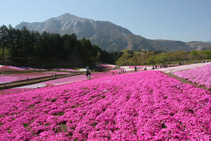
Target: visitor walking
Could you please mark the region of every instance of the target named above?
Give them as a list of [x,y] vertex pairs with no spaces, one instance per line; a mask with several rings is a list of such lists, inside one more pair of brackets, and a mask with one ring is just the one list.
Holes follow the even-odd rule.
[[91,78],[91,70],[89,69],[88,68],[86,72],[87,80],[90,80]]
[[135,67],[135,72],[137,72],[137,67],[135,65],[134,69]]

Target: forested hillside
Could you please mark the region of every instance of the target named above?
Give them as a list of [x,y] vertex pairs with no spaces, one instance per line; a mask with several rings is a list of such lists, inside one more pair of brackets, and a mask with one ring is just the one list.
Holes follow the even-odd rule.
[[211,59],[211,48],[210,50],[196,51],[196,50],[189,52],[182,51],[166,52],[154,52],[150,51],[146,52],[141,52],[130,50],[126,50],[118,53],[122,55],[120,56],[116,62],[117,65],[150,65],[163,64],[167,64],[178,63],[186,61],[193,63],[198,62],[200,62],[207,59]]
[[21,29],[15,29],[11,26],[7,27],[3,25],[0,28],[0,64],[5,63],[16,65],[26,66],[30,67],[47,68],[67,67],[69,68],[84,67],[88,65],[93,66],[98,63],[108,63],[120,65],[148,65],[163,64],[178,63],[182,61],[186,61],[191,60],[192,62],[199,61],[206,59],[211,59],[211,50],[193,51],[188,52],[184,51],[165,52],[151,51],[143,51],[125,50],[111,53],[106,51],[95,45],[91,44],[90,40],[86,39],[87,38],[78,39],[75,34],[68,35],[66,34],[62,36],[58,34],[44,32],[41,34],[35,31],[30,31],[25,28]]
[[35,31],[30,31],[25,28],[20,29],[22,30],[15,29],[9,25],[9,28],[3,25],[0,29],[1,38],[0,43],[0,51],[1,59],[8,60],[12,61],[14,63],[18,63],[25,66],[46,67],[44,68],[59,67],[72,67],[70,66],[77,67],[81,67],[87,65],[93,64],[97,62],[100,63],[114,63],[113,59],[112,54],[107,52],[95,45],[92,45],[90,41],[84,38],[78,40],[75,34],[59,36],[61,35],[56,34],[44,32],[41,34]]

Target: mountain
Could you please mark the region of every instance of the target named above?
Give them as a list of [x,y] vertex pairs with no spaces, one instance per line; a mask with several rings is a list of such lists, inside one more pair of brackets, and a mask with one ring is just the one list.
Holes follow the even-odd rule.
[[108,51],[118,51],[126,49],[150,51],[173,51],[182,50],[189,51],[199,49],[197,50],[207,49],[211,49],[211,43],[197,42],[192,43],[187,43],[179,41],[163,40],[151,40],[134,34],[127,29],[107,21],[95,21],[90,19],[82,18],[67,13],[57,17],[51,18],[43,22],[36,22],[32,23],[22,22],[14,28],[21,29],[25,26],[27,29],[37,31],[41,33],[45,31],[52,33],[57,33],[61,35],[70,34],[74,33],[77,37],[81,38],[83,37],[88,38],[91,42]]

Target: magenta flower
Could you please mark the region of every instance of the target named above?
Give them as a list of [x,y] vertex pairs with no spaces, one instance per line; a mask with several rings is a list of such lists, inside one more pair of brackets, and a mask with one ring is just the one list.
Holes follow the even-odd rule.
[[0,140],[87,140],[91,141],[96,140],[184,140],[209,140],[211,137],[211,93],[207,91],[188,84],[185,84],[158,71],[147,71],[118,75],[114,75],[102,78],[55,86],[48,87],[25,91],[15,92],[8,94],[1,95],[0,104]]

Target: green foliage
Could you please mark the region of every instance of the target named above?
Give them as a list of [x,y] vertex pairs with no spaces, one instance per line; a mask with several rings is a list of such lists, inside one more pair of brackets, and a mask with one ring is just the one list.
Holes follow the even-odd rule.
[[192,51],[189,53],[192,59],[199,59],[199,55],[198,51],[194,50],[195,51]]
[[182,61],[186,61],[190,62],[192,59],[192,64],[196,60],[211,59],[211,50],[193,51],[189,52],[181,51],[170,52],[164,53],[159,52],[139,51],[141,52],[134,51],[130,51],[126,50],[121,52],[122,54],[118,59],[116,62],[117,65],[157,65],[155,64],[162,65],[172,63],[178,63]]
[[166,64],[167,63],[169,58],[168,58],[166,53],[161,53],[161,55],[160,53],[156,59],[156,63],[161,64]]
[[9,32],[8,28],[4,25],[0,27],[0,46],[2,50],[1,58],[4,59],[5,57],[5,48],[9,47],[8,46],[8,44],[10,40],[9,36]]
[[121,55],[121,58],[120,56],[116,62],[116,64],[121,65],[126,65],[131,64],[136,60],[132,57],[135,57],[134,51],[130,50],[126,50],[122,52],[124,53]]
[[[42,67],[46,68],[57,67],[62,67],[62,62],[68,62],[68,66],[72,64],[72,66],[77,67],[86,66],[90,64],[101,63],[108,63],[120,65],[157,65],[172,63],[170,62],[178,63],[182,61],[191,61],[206,59],[211,59],[211,50],[193,51],[190,52],[180,51],[169,52],[149,51],[146,50],[154,50],[149,48],[140,48],[139,51],[128,50],[124,50],[119,52],[108,52],[102,49],[95,45],[91,44],[90,40],[83,38],[78,40],[75,34],[61,36],[58,34],[44,32],[41,34],[35,31],[29,31],[24,26],[21,30],[15,29],[11,26],[7,27],[4,25],[0,27],[0,59],[6,59],[15,63],[21,63],[25,66],[29,66],[35,62],[39,62],[32,67]],[[101,40],[102,44],[112,44],[112,50],[117,47],[116,45],[121,43],[122,45],[126,44],[126,41],[122,41],[120,38],[116,38],[112,41],[106,41],[103,34]],[[144,46],[150,46],[150,43],[143,39],[141,41],[140,45],[139,42],[132,44],[137,47]],[[135,37],[131,36],[130,39],[134,40]],[[181,42],[177,42],[178,46]],[[113,34],[109,35],[113,37]]]
[[211,50],[204,50],[206,51],[202,51],[202,52],[205,56],[206,59],[210,59],[211,57]]
[[104,63],[114,63],[113,54],[109,53],[95,45],[92,45],[90,41],[84,38],[78,40],[75,34],[61,36],[58,34],[44,32],[41,34],[35,31],[29,31],[24,27],[20,30],[12,28],[10,25],[7,29],[4,25],[0,27],[0,54],[1,58],[5,58],[15,63],[26,62],[28,63],[23,65],[28,66],[34,60],[41,63],[38,64],[42,67],[45,62],[48,62],[46,67],[50,67],[52,66],[56,67],[60,64],[55,64],[56,61],[64,62],[64,61],[77,64],[81,63],[85,65],[89,64],[93,64],[97,62]]
[[156,63],[156,57],[155,56],[151,56],[147,59],[147,63],[153,65],[157,64]]

